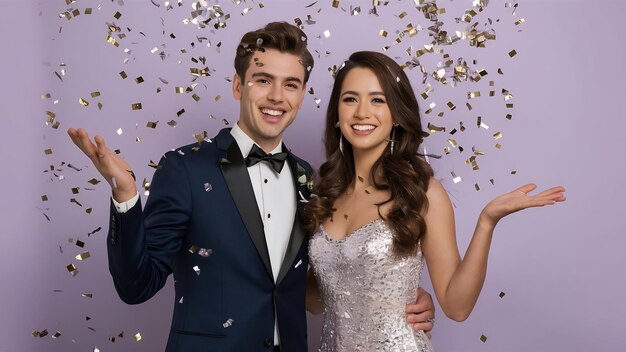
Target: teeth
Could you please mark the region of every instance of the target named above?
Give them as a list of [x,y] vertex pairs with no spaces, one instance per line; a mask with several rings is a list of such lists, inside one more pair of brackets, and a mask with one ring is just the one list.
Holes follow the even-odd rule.
[[279,116],[283,114],[283,111],[274,110],[265,108],[263,108],[262,110],[261,108],[262,113],[274,116]]
[[363,131],[367,131],[372,130],[376,127],[372,125],[353,125],[352,128],[356,130]]

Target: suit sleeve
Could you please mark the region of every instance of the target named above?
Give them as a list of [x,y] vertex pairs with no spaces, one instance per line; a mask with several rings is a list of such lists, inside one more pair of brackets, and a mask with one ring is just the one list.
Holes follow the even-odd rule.
[[114,281],[115,287],[121,299],[128,304],[137,304],[146,301],[159,291],[165,284],[168,276],[172,271],[174,256],[181,248],[183,237],[187,231],[191,210],[191,197],[186,167],[183,159],[176,153],[170,152],[162,158],[152,180],[149,197],[142,214],[141,201],[125,213],[118,213],[111,203],[111,220],[107,243],[109,262],[109,269]]

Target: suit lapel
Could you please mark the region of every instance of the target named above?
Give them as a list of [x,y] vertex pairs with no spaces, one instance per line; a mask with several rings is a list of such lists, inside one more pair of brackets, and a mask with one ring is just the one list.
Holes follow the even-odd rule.
[[[292,265],[305,238],[306,233],[301,221],[300,220],[298,187],[298,164],[291,154],[290,154],[287,160],[289,164],[296,193],[296,212],[294,222],[289,240],[276,283],[277,286],[286,275]],[[286,148],[283,144],[283,152]]]
[[270,259],[264,231],[264,226],[260,215],[252,186],[244,159],[238,145],[234,140],[228,130],[222,130],[216,138],[219,150],[226,150],[225,157],[220,160],[221,170],[231,195],[238,209],[239,213],[258,252],[262,260],[269,275],[273,278]]

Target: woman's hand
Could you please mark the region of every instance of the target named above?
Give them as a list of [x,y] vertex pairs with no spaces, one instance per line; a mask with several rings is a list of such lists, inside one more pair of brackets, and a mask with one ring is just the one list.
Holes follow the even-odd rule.
[[487,204],[481,213],[480,217],[480,221],[486,222],[489,226],[495,226],[499,220],[508,215],[527,208],[534,207],[542,207],[548,205],[552,205],[566,200],[564,195],[565,189],[561,186],[553,187],[543,191],[535,195],[529,195],[528,193],[536,189],[536,185],[531,183],[523,186],[511,192],[498,196]]

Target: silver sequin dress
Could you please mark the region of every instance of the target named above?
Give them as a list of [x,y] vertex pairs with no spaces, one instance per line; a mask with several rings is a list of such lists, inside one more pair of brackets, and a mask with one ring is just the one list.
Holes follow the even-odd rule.
[[417,290],[423,267],[423,258],[420,250],[415,256],[400,258],[394,257],[392,251],[392,231],[383,220],[379,219],[362,226],[343,240],[332,240],[322,226],[310,239],[309,253],[322,297],[325,304],[320,352],[391,351],[433,351],[429,338],[421,331],[416,333],[406,323],[405,305],[415,302]]

